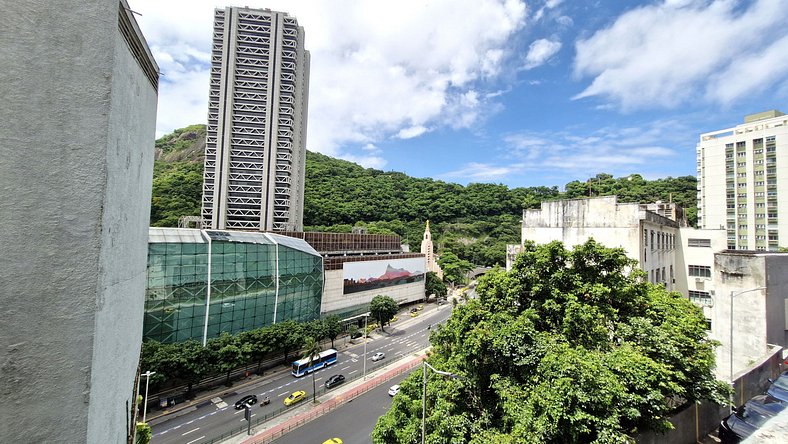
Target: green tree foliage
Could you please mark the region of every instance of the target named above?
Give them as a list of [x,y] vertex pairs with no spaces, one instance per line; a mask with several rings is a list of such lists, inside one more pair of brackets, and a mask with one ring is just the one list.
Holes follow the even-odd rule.
[[466,278],[466,273],[472,269],[472,265],[469,261],[459,258],[457,255],[450,251],[444,251],[441,255],[438,261],[444,275],[444,280],[453,284],[457,284],[465,282]]
[[[448,322],[431,335],[434,351],[428,362],[439,369],[464,376],[461,380],[431,376],[427,387],[427,442],[514,443],[598,443],[631,442],[634,435],[647,430],[664,431],[673,427],[667,420],[680,404],[706,399],[724,403],[728,385],[714,379],[714,342],[707,338],[703,312],[687,299],[644,281],[643,274],[621,249],[607,249],[592,240],[569,251],[559,242],[538,246],[528,242],[509,273],[498,269],[487,273],[477,287],[478,298],[456,308]],[[379,419],[372,436],[375,443],[416,442],[420,437],[421,401],[421,374],[406,378],[388,413]]]
[[323,322],[325,334],[331,341],[331,347],[334,348],[334,341],[339,335],[342,331],[342,326],[340,317],[336,315],[330,315],[323,319]]
[[135,444],[150,444],[152,437],[152,430],[150,426],[146,423],[138,422],[136,426],[136,435]]
[[208,340],[206,347],[212,355],[216,357],[215,368],[220,373],[224,373],[226,377],[225,381],[225,385],[230,385],[230,375],[232,371],[246,363],[249,356],[248,352],[249,348],[246,344],[241,342],[239,336],[223,332],[220,337]]
[[[307,359],[310,361],[308,365],[310,368],[313,364],[315,359],[319,359],[319,354],[322,350],[319,341],[313,337],[307,336],[303,345],[303,355],[300,359]],[[316,390],[315,373],[313,370],[312,374],[313,390],[313,403],[317,402],[316,401]]]
[[441,278],[434,272],[427,272],[425,280],[425,296],[435,295],[437,299],[447,296],[448,290],[445,284]]
[[[414,178],[401,173],[367,169],[353,163],[307,151],[306,162],[304,220],[307,230],[350,233],[354,226],[365,226],[371,234],[397,234],[416,251],[421,241],[426,219],[431,221],[434,241],[439,254],[448,249],[461,258],[477,265],[493,266],[505,264],[505,244],[520,243],[520,221],[522,208],[539,208],[541,201],[617,194],[620,202],[650,203],[658,200],[675,202],[685,207],[688,220],[694,226],[697,217],[696,202],[696,179],[691,176],[660,179],[649,181],[636,174],[618,178],[602,173],[585,181],[573,181],[566,184],[564,193],[555,186],[509,188],[500,184],[470,184],[466,186],[429,179]],[[201,202],[205,125],[192,125],[156,140],[157,158],[155,162],[151,211],[151,226],[176,226],[180,216],[199,216]]]
[[377,319],[381,329],[384,331],[384,324],[390,321],[398,311],[398,304],[390,296],[379,295],[372,298],[370,305],[370,312],[373,318]]

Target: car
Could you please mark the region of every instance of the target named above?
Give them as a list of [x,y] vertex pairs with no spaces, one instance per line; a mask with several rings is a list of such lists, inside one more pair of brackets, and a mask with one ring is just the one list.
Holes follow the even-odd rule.
[[388,395],[392,397],[396,395],[399,391],[400,389],[400,385],[395,385],[389,388]]
[[296,391],[294,392],[286,398],[284,399],[284,403],[287,407],[294,404],[305,399],[306,395],[306,391],[300,390],[302,391]]
[[771,396],[784,402],[788,402],[788,371],[784,371],[776,380],[768,379],[772,383],[767,391],[767,394]]
[[416,317],[420,314],[417,312],[411,312],[410,315],[412,317]]
[[415,313],[419,311],[420,310],[416,307],[412,307],[410,310],[410,313]]
[[424,308],[424,305],[423,304],[419,304],[417,307],[417,310],[420,311]]
[[776,415],[786,407],[786,403],[779,400],[768,395],[759,395],[754,397],[744,405],[734,410],[734,413],[723,419],[720,424],[719,429],[719,439],[724,443],[737,443],[741,440],[747,438],[769,419]]
[[374,362],[381,360],[385,358],[385,354],[382,352],[378,352],[373,355],[371,359]]
[[243,397],[236,402],[234,406],[236,410],[241,410],[247,405],[252,406],[258,402],[257,396],[253,394],[247,395]]
[[331,438],[323,442],[323,444],[343,444],[343,441],[339,438]]
[[340,374],[335,374],[328,378],[325,383],[325,387],[328,389],[336,386],[343,383],[345,379],[344,375]]

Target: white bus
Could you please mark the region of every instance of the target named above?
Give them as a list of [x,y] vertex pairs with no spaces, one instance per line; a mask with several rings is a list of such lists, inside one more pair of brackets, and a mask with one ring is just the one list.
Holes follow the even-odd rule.
[[310,366],[309,358],[306,358],[293,362],[292,367],[292,374],[297,377],[299,377],[333,364],[337,361],[337,351],[334,349],[329,349],[322,352],[317,356],[313,358],[312,365]]

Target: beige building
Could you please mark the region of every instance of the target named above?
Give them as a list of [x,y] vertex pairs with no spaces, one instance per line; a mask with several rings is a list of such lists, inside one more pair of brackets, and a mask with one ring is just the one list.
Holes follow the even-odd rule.
[[[679,238],[681,222],[668,218],[648,209],[648,206],[634,203],[618,203],[616,196],[550,201],[542,202],[540,210],[523,210],[522,233],[522,241],[530,240],[542,245],[558,239],[568,247],[581,244],[592,238],[607,247],[622,247],[630,258],[637,260],[643,270],[647,273],[649,282],[664,284],[668,290],[679,290],[682,284],[681,279],[684,273],[677,271],[676,252],[680,247]],[[512,254],[516,254],[517,247],[510,247],[507,256],[507,269],[511,268]]]
[[202,211],[203,227],[215,229],[238,229],[272,231],[298,231],[303,229],[303,205],[310,56],[304,47],[304,29],[298,25],[296,18],[282,12],[244,7],[228,7],[215,11],[212,49],[208,120],[206,140]]
[[698,223],[700,228],[724,228],[726,232],[728,249],[767,251],[777,251],[780,246],[788,246],[788,240],[780,237],[780,231],[786,238],[788,232],[788,117],[781,112],[774,110],[746,116],[743,124],[730,128],[701,134],[697,149],[698,205]]
[[443,278],[443,272],[437,262],[437,258],[434,253],[434,248],[429,227],[429,221],[427,221],[425,231],[421,245],[421,252],[425,258],[427,272],[434,272],[438,277]]

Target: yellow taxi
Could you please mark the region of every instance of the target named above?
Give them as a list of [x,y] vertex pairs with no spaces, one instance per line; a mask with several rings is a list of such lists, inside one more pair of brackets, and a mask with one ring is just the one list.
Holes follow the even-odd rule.
[[298,391],[294,392],[286,398],[284,400],[284,405],[289,406],[303,400],[306,396],[306,392],[304,391]]
[[323,442],[323,444],[343,444],[343,441],[339,438],[332,438]]

